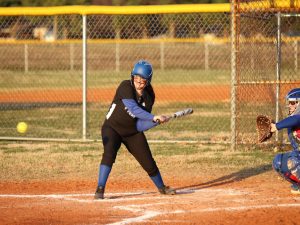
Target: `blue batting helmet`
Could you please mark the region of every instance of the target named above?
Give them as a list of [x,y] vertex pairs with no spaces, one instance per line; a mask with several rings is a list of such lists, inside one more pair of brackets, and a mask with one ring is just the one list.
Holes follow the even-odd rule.
[[286,100],[289,101],[300,101],[300,88],[295,88],[290,91],[289,92],[286,96]]
[[148,62],[144,60],[140,60],[135,64],[133,69],[131,73],[131,77],[135,76],[133,75],[138,75],[147,80],[147,85],[149,85],[151,81],[153,73],[152,65]]

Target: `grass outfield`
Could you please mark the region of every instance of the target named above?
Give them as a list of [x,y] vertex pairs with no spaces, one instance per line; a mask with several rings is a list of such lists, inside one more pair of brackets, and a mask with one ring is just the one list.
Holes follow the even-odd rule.
[[[97,180],[99,163],[103,152],[102,143],[60,143],[38,142],[9,142],[1,141],[0,144],[1,171],[0,176],[1,181],[43,180],[76,179],[93,179]],[[252,175],[271,170],[271,162],[275,152],[255,148],[247,149],[245,148],[240,151],[230,151],[227,145],[178,144],[172,143],[156,144],[151,142],[150,146],[155,159],[162,173],[166,175],[182,177],[186,174],[191,175],[197,173],[209,173],[213,175],[218,175],[231,173],[235,171],[242,170],[245,172],[244,176],[251,175],[245,173],[252,173]],[[146,176],[146,174],[138,164],[136,160],[128,152],[122,145],[112,172],[114,178],[125,176]]]
[[[74,106],[54,107],[30,107],[19,110],[1,110],[0,113],[1,120],[5,123],[0,131],[0,136],[33,137],[67,138],[72,139],[80,138],[82,130],[81,128],[82,124],[81,117],[82,110],[81,105]],[[213,141],[212,138],[228,140],[230,135],[230,116],[228,103],[220,104],[193,104],[195,111],[193,115],[177,119],[166,124],[158,126],[153,129],[146,132],[149,139],[156,140],[196,140]],[[94,104],[88,104],[88,121],[87,125],[88,129],[87,139],[100,139],[100,128],[108,109],[108,105]],[[158,106],[154,108],[153,114],[171,113],[183,108],[191,107],[191,105],[177,103]],[[16,128],[17,123],[24,120],[25,117],[28,125],[28,130],[25,135],[17,133]],[[211,130],[218,130],[213,136]]]
[[[36,71],[24,73],[24,71],[3,71],[2,69],[0,79],[0,89],[8,91],[11,89],[32,89],[75,88],[82,88],[82,71]],[[153,85],[162,85],[166,84],[171,85],[178,84],[176,85],[189,84],[230,84],[230,71],[220,70],[211,70],[207,71],[201,70],[167,70],[163,71],[154,69]],[[130,71],[123,72],[107,71],[88,71],[87,86],[91,88],[98,87],[116,87],[122,80],[130,78]]]

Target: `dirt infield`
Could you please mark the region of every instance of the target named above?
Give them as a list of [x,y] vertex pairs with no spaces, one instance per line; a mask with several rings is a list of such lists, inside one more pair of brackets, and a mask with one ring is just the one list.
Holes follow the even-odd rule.
[[[219,101],[229,101],[230,95],[230,87],[227,85],[189,85],[185,86],[159,86],[155,87],[156,96],[156,100],[169,102],[176,101],[196,102]],[[0,102],[5,103],[10,102],[8,103],[17,102],[19,103],[24,102],[82,102],[82,89],[44,89],[42,90],[25,90],[4,92],[0,92]],[[100,89],[92,88],[87,91],[87,102],[103,102],[108,103],[112,100],[115,93],[115,88],[104,88]]]
[[[196,85],[159,85],[154,87],[157,101],[162,102],[176,102],[180,101],[185,102],[229,102],[230,100],[231,89],[230,85],[210,85],[202,84]],[[58,102],[56,103],[65,102],[74,103],[82,102],[82,89],[50,89],[34,90],[27,89],[23,90],[0,91],[0,102],[5,103],[40,102]],[[254,102],[270,102],[274,101],[276,97],[275,92],[275,85],[258,84],[256,85],[247,84],[237,87],[237,96],[239,101]],[[93,102],[110,103],[115,93],[115,88],[89,88],[87,91],[87,102]],[[286,93],[294,86],[286,84],[281,86],[280,99],[284,100]]]
[[278,180],[271,170],[266,173],[248,177],[244,179],[238,179],[234,173],[219,177],[211,178],[188,177],[181,180],[173,180],[168,182],[177,189],[178,194],[174,196],[165,196],[158,194],[148,180],[130,181],[111,179],[107,187],[106,195],[104,200],[92,200],[95,187],[95,181],[87,180],[58,181],[12,182],[0,183],[0,205],[1,211],[0,224],[115,224],[211,224],[262,224],[267,225],[274,224],[299,224],[300,218],[300,196],[289,194],[289,183]]

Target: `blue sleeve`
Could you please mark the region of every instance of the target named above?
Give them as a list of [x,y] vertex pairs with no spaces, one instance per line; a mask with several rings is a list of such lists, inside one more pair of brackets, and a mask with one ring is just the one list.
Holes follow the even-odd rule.
[[138,118],[136,125],[138,131],[141,132],[148,130],[158,125],[159,124],[152,121],[139,119]]
[[135,100],[131,99],[122,99],[122,101],[125,106],[129,112],[131,114],[135,117],[139,119],[151,121],[153,121],[154,115],[153,115],[140,107]]
[[295,116],[290,116],[282,120],[277,123],[276,122],[276,127],[279,131],[280,130],[284,128],[289,128],[296,127],[300,126],[300,115],[293,115]]

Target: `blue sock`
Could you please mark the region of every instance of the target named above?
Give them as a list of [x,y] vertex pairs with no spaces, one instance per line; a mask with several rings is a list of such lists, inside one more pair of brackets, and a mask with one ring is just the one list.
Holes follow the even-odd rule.
[[107,180],[112,168],[106,165],[102,164],[99,167],[99,172],[98,183],[98,187],[100,186],[105,187]]
[[157,188],[161,188],[164,187],[164,183],[161,176],[160,172],[158,172],[158,174],[156,176],[150,177],[156,186]]

